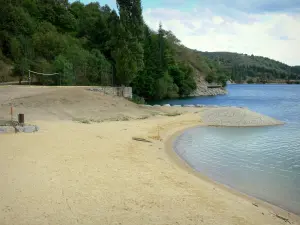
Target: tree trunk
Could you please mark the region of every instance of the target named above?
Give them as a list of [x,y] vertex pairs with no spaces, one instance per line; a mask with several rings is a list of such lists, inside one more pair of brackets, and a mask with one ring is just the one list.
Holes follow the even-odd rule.
[[23,76],[19,76],[19,85],[21,85],[23,78]]

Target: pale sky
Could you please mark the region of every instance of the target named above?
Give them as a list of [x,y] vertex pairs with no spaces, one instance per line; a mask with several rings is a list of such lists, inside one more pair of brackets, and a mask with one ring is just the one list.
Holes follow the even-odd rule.
[[[184,45],[190,48],[202,51],[226,51],[258,55],[267,57],[292,65],[300,65],[300,0],[199,0],[146,0],[142,1],[143,7],[143,14],[145,22],[153,29],[157,30],[160,20],[165,30],[171,30]],[[116,8],[115,0],[99,0],[100,5],[108,4],[111,8]],[[84,3],[93,2],[88,0],[80,0]]]

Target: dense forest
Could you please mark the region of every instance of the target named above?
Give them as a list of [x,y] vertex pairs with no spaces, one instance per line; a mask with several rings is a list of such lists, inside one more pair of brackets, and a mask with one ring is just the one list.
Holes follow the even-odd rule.
[[135,95],[142,97],[147,100],[188,96],[196,87],[195,76],[197,75],[196,70],[205,74],[211,73],[215,74],[215,81],[225,85],[227,78],[220,74],[216,63],[200,56],[192,50],[185,48],[171,31],[165,31],[161,24],[156,32],[152,30],[143,22],[141,0],[117,0],[118,12],[106,5],[102,6],[98,2],[90,3],[86,5],[78,1],[71,3],[66,0],[0,0],[0,73],[8,70],[10,64],[12,68],[12,76],[18,77],[20,81],[28,79],[28,70],[49,74],[58,73],[53,76],[48,76],[31,73],[36,83],[46,85],[100,85],[123,86],[131,85]]
[[265,57],[243,54],[227,52],[199,52],[200,55],[207,57],[217,63],[221,67],[221,71],[229,77],[236,83],[241,83],[245,82],[252,83],[284,82],[288,83],[291,82],[298,83],[300,80],[300,66],[296,66],[292,67],[285,64]]

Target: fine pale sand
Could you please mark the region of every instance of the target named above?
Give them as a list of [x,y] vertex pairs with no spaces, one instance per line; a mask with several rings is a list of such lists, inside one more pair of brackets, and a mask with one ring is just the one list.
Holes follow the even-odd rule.
[[[84,124],[70,120],[31,120],[30,123],[38,125],[41,130],[35,134],[0,134],[0,225],[25,224],[35,225],[52,224],[80,224],[84,225],[115,224],[170,224],[174,224],[255,225],[300,224],[300,217],[258,200],[240,194],[208,180],[191,169],[172,151],[172,141],[180,131],[189,127],[205,124],[201,121],[206,119],[204,112],[211,109],[180,109],[183,114],[176,116],[165,109],[155,109],[157,114],[146,119],[131,119],[127,121],[107,121],[99,123]],[[132,118],[140,116],[141,111],[146,115],[151,115],[154,109],[141,108],[138,115],[133,114],[137,108],[130,108],[128,101],[116,98],[121,104],[126,104]],[[152,142],[136,141],[132,137],[147,139]]]

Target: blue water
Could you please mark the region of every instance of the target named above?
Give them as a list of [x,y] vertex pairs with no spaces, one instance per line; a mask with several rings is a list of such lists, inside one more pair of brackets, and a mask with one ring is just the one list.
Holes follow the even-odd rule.
[[197,104],[239,106],[243,106],[255,111],[262,113],[286,122],[286,124],[282,126],[256,128],[234,128],[200,127],[188,130],[185,132],[175,141],[174,146],[175,151],[195,169],[216,181],[242,192],[266,201],[300,215],[300,85],[228,85],[229,94],[225,96],[207,97],[201,97],[177,100],[164,101],[163,103],[176,104]]

